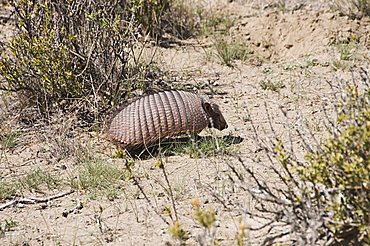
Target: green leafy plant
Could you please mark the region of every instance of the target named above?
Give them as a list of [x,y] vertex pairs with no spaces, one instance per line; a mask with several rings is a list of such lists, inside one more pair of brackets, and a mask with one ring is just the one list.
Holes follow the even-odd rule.
[[189,239],[190,233],[182,228],[181,223],[179,221],[175,221],[174,224],[169,227],[169,231],[171,235],[174,239],[178,240],[182,243],[188,240]]
[[260,81],[260,85],[263,90],[270,90],[275,92],[279,92],[281,89],[285,87],[284,83],[283,82],[279,80],[275,82],[274,82],[269,79],[267,79]]
[[194,214],[195,218],[201,226],[203,226],[205,229],[210,230],[213,226],[216,220],[216,215],[214,210],[210,209],[201,209],[200,207],[200,203],[198,199],[194,199],[192,202],[193,208],[194,206]]

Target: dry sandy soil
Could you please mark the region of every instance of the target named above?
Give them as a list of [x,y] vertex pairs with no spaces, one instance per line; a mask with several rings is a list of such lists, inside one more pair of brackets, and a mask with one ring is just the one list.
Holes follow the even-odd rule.
[[[209,1],[203,4],[208,8],[221,9],[230,15],[235,21],[225,39],[242,40],[253,52],[249,61],[235,61],[233,68],[224,65],[217,55],[210,37],[201,37],[184,41],[182,45],[173,45],[169,48],[153,48],[147,51],[148,56],[156,49],[156,58],[161,68],[179,75],[176,83],[186,83],[194,87],[208,84],[216,93],[211,99],[219,104],[229,125],[223,132],[205,131],[201,135],[233,136],[241,137],[244,141],[232,145],[229,150],[257,173],[261,180],[272,183],[276,182],[269,169],[270,164],[259,150],[252,124],[256,126],[260,138],[267,139],[273,136],[269,121],[278,136],[288,142],[287,132],[296,128],[309,128],[317,136],[325,136],[325,117],[322,107],[331,108],[334,92],[326,81],[331,81],[335,84],[351,78],[350,68],[368,67],[370,19],[352,20],[333,11],[325,1],[288,1],[283,9],[277,1]],[[169,207],[174,215],[171,197],[171,191],[179,220],[184,228],[192,234],[186,244],[197,245],[199,240],[215,238],[220,245],[233,245],[241,223],[249,228],[258,227],[262,221],[247,214],[256,212],[255,202],[243,188],[256,186],[251,180],[237,181],[231,167],[245,175],[241,164],[236,157],[224,154],[207,157],[191,158],[188,154],[162,157],[168,179],[167,181],[162,170],[156,167],[158,157],[134,161],[133,174],[137,182],[121,180],[113,184],[118,198],[108,200],[106,192],[77,191],[46,203],[20,204],[0,210],[0,221],[2,228],[0,235],[1,245],[165,245],[179,244],[168,232],[172,219],[166,211]],[[14,147],[8,148],[0,145],[0,182],[9,182],[18,180],[37,168],[66,179],[72,179],[78,177],[79,159],[88,156],[123,170],[125,169],[125,160],[112,158],[114,146],[100,138],[99,133],[82,131],[75,127],[73,118],[63,117],[37,134],[32,130],[21,128]],[[209,235],[203,236],[204,231],[194,217],[193,199],[198,199],[202,207],[216,211],[216,221]],[[14,131],[18,128],[17,115],[6,113],[11,110],[2,95],[0,132]],[[45,197],[69,190],[67,185],[53,189],[42,188],[18,191],[20,197]],[[338,43],[353,39],[358,40],[358,44],[348,47],[350,58],[341,60]],[[259,244],[263,238],[263,232],[246,229],[246,244]],[[268,81],[278,86],[277,91],[262,88],[261,84]],[[63,217],[63,212],[76,206],[80,201],[83,206]],[[0,33],[0,38],[6,40],[9,27],[3,26]],[[209,86],[203,86],[199,94],[210,94]],[[299,146],[299,138],[293,134],[290,139]],[[297,147],[298,155],[304,154],[302,148]],[[285,118],[279,109],[283,109],[288,113]],[[13,226],[5,227],[6,222],[14,222]],[[4,204],[10,200],[2,200],[0,204]]]

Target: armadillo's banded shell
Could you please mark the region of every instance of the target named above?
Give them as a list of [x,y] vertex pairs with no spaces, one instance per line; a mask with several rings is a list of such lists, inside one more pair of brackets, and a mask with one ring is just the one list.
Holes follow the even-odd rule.
[[176,136],[187,132],[198,133],[209,125],[209,120],[203,106],[203,99],[195,94],[189,92],[179,91],[165,91],[145,96],[137,100],[130,104],[117,114],[110,124],[108,135],[127,149],[131,149],[136,146],[151,144],[164,137]]

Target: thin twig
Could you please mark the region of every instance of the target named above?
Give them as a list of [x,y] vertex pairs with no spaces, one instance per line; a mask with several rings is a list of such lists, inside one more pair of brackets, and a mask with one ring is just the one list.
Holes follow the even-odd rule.
[[169,222],[162,216],[160,212],[158,212],[156,208],[155,208],[150,200],[144,191],[143,187],[140,184],[137,178],[136,177],[132,177],[132,178],[134,185],[138,187],[141,193],[144,197],[144,198],[153,210],[162,220],[162,221],[168,225],[169,225]]
[[79,77],[85,72],[89,65],[91,57],[93,53],[93,48],[94,50],[95,44],[96,42],[94,41],[90,48],[88,57],[87,58],[86,64],[84,68],[80,73],[75,76],[78,77]]
[[160,161],[160,168],[162,169],[165,180],[168,186],[168,189],[172,205],[172,207],[173,207],[176,220],[177,222],[178,218],[177,211],[174,198],[173,192],[169,181],[168,176],[165,170],[165,169],[164,165],[161,158]]
[[73,191],[72,189],[67,191],[59,193],[46,197],[38,198],[40,197],[27,197],[15,199],[0,206],[0,211],[4,209],[13,205],[20,204],[28,204],[43,203],[60,198],[70,194],[74,193],[74,189]]

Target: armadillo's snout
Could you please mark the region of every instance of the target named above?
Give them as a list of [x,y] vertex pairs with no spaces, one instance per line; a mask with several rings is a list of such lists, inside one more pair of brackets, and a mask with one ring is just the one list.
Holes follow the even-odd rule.
[[219,130],[221,131],[229,127],[228,126],[228,125],[226,121],[221,113],[220,111],[217,115],[216,113],[217,117],[214,118],[214,127]]
[[[226,121],[217,104],[212,103],[210,108],[206,107],[206,109],[207,113],[211,116],[212,120],[210,127],[213,127],[221,131],[229,127]],[[207,105],[206,103],[205,105]]]
[[220,130],[222,131],[223,130],[229,127],[228,126],[228,125],[226,121],[224,119],[224,121],[221,125],[219,129]]

